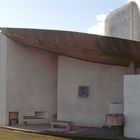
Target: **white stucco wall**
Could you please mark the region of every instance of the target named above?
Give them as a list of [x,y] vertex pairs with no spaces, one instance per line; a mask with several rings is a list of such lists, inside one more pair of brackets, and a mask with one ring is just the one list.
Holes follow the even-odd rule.
[[7,60],[7,42],[6,37],[2,34],[0,32],[0,125],[4,125],[6,122],[6,70],[7,64],[6,66]]
[[139,41],[140,39],[140,25],[139,27],[140,22],[140,18],[139,9],[135,2],[131,2],[121,7],[114,10],[107,15],[105,22],[105,35],[107,36],[111,36],[121,38],[133,40],[135,40]]
[[[109,111],[109,104],[112,103],[122,103],[123,101],[123,75],[128,72],[127,71],[127,67],[122,67],[95,63],[83,61],[76,59],[66,57],[62,56],[59,56],[58,63],[58,96],[57,100],[58,104],[57,108],[58,116],[58,120],[71,121],[73,121],[76,125],[85,126],[97,126],[99,127],[105,124],[105,115],[110,112]],[[88,98],[84,98],[78,97],[78,86],[80,86],[81,85],[85,85],[89,86],[89,96]]]
[[[35,111],[46,111],[48,115],[48,120],[44,120],[44,123],[45,122],[51,119],[53,114],[56,113],[56,108],[57,104],[56,100],[57,96],[57,64],[58,58],[57,60],[57,55],[38,48],[28,47],[18,43],[10,39],[7,39],[7,92],[6,102],[7,112],[7,125],[8,123],[9,112],[19,112],[19,123],[22,124],[23,122],[23,116],[33,116],[35,115]],[[39,120],[36,120],[37,123],[39,123]]]
[[124,134],[126,137],[139,138],[140,138],[140,108],[139,110],[140,106],[140,75],[128,75],[130,76],[125,76],[124,79],[124,107],[125,123]]
[[109,106],[109,113],[112,114],[123,114],[123,104],[115,103],[111,103]]

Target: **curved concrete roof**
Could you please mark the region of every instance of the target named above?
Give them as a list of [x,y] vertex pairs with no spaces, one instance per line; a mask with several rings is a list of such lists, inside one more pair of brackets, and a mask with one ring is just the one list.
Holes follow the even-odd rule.
[[1,28],[2,33],[6,35],[8,37],[16,41],[24,44],[28,46],[36,47],[44,49],[54,53],[80,59],[83,60],[101,63],[117,65],[124,65],[124,66],[128,65],[130,61],[135,61],[139,66],[140,64],[140,42],[132,41],[128,40],[102,36],[90,34],[74,32],[60,31],[47,30],[29,29],[4,28]]

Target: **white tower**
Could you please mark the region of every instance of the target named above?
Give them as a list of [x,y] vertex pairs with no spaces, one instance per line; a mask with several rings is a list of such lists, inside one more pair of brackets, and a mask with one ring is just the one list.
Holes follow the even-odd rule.
[[139,9],[136,3],[135,2],[131,2],[121,7],[114,10],[107,15],[105,22],[105,35],[107,36],[111,36],[121,38],[133,40],[140,41],[140,16]]

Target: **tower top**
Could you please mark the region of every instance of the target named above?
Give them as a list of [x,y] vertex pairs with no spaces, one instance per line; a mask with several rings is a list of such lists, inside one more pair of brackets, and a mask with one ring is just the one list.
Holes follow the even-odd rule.
[[110,12],[107,16],[105,20],[105,35],[107,36],[111,36],[121,38],[133,40],[140,41],[140,15],[138,5],[133,1],[120,7]]

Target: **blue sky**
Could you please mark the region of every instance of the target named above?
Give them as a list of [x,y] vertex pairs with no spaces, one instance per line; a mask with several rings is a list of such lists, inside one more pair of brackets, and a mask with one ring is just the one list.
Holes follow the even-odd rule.
[[3,27],[12,27],[31,28],[52,29],[63,30],[67,30],[83,32],[87,32],[89,28],[97,25],[98,23],[97,19],[101,17],[99,16],[107,13],[111,10],[122,5],[127,2],[129,1],[127,0],[0,0],[0,26]]

